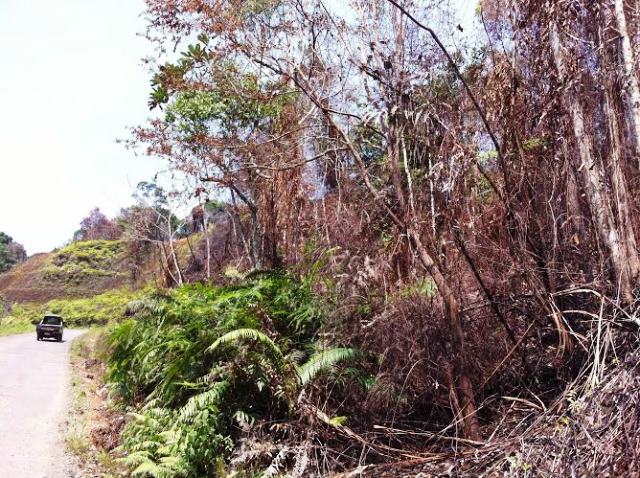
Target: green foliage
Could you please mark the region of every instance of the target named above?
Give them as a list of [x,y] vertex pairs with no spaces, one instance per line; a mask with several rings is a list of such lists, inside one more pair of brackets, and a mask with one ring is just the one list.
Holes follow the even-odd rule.
[[245,17],[254,15],[267,14],[275,8],[281,3],[280,0],[248,0],[243,3],[241,14]]
[[522,146],[523,150],[528,151],[534,150],[540,148],[544,148],[548,147],[551,143],[548,138],[540,137],[534,137],[525,141]]
[[314,355],[304,364],[297,369],[297,372],[300,383],[304,386],[308,384],[321,373],[330,370],[335,367],[337,363],[354,360],[360,354],[356,349],[344,348],[335,348],[322,351]]
[[[197,134],[221,131],[231,132],[242,128],[258,126],[262,122],[277,118],[281,115],[283,108],[295,99],[296,93],[292,90],[284,90],[278,85],[272,86],[261,83],[256,75],[244,73],[231,61],[213,61],[209,51],[209,39],[204,35],[199,35],[198,42],[188,46],[176,63],[166,63],[152,79],[152,91],[149,105],[152,109],[156,107],[166,107],[165,120],[168,124],[175,126],[178,132],[188,138]],[[246,15],[262,14],[276,6],[280,2],[272,0],[253,0],[242,5]],[[207,89],[188,87],[190,73],[196,70],[208,69],[212,78],[211,86]]]
[[29,320],[19,317],[12,316],[8,316],[0,319],[0,336],[4,336],[17,334],[29,332],[34,330],[33,325]]
[[0,231],[0,273],[6,272],[16,264],[26,259],[26,253],[23,246],[13,241],[11,237],[5,233]]
[[179,131],[188,135],[210,132],[211,126],[221,125],[227,130],[255,125],[266,119],[276,118],[281,114],[282,110],[294,97],[293,93],[282,93],[269,99],[255,77],[247,75],[239,78],[237,72],[227,72],[225,76],[220,79],[215,89],[205,91],[199,90],[189,90],[177,93],[168,106],[165,118],[168,123],[176,125]]
[[433,279],[429,277],[416,281],[400,291],[399,296],[405,298],[410,298],[414,296],[423,296],[427,298],[434,298],[437,294],[437,288],[435,283]]
[[122,245],[120,241],[100,240],[76,242],[63,248],[56,253],[52,260],[56,263],[64,263],[72,261],[88,263],[96,267],[114,259],[122,252]]
[[223,201],[215,200],[210,200],[206,202],[204,206],[206,211],[208,211],[214,213],[221,212],[225,210],[225,204]]
[[128,451],[124,462],[133,469],[132,476],[163,478],[183,477],[190,478],[199,478],[205,476],[212,476],[216,470],[219,457],[230,452],[233,444],[230,438],[216,432],[219,426],[217,415],[205,410],[192,417],[189,426],[179,426],[179,412],[164,408],[148,408],[137,414],[132,414],[133,418],[124,431],[121,449]]
[[245,341],[250,339],[263,345],[268,352],[269,357],[275,365],[281,367],[284,359],[282,352],[272,339],[262,332],[258,330],[245,328],[246,329],[237,329],[226,334],[219,338],[209,347],[208,351],[214,351],[222,345],[235,342],[242,340]]
[[53,254],[43,272],[45,280],[55,283],[80,285],[85,281],[107,277],[114,277],[118,275],[115,265],[124,260],[124,248],[121,241],[95,240],[72,243]]
[[134,469],[134,476],[166,478],[213,476],[232,450],[240,431],[235,422],[247,427],[258,417],[284,419],[295,413],[296,394],[321,374],[335,370],[339,363],[359,356],[355,350],[343,348],[321,351],[299,368],[296,361],[316,348],[314,340],[323,321],[322,306],[311,312],[319,300],[311,293],[310,279],[297,280],[285,273],[260,273],[240,284],[224,287],[216,287],[194,284],[163,293],[154,293],[129,305],[136,317],[117,324],[109,333],[110,355],[107,375],[113,393],[124,405],[135,406],[136,414],[124,431],[121,451],[125,452],[127,464]]
[[128,304],[145,292],[135,292],[125,289],[107,292],[90,298],[70,299],[56,299],[43,304],[17,304],[13,306],[10,317],[4,318],[0,324],[0,334],[25,332],[33,330],[33,324],[38,322],[46,312],[61,315],[69,327],[82,327],[107,324],[108,322],[122,318],[126,315]]
[[224,107],[222,100],[218,92],[204,91],[188,91],[178,95],[174,102],[170,105],[165,116],[167,121],[171,123],[181,120],[179,128],[185,131],[188,131],[193,128],[194,132],[205,129],[207,121],[220,117],[223,113]]
[[46,306],[49,311],[56,314],[61,315],[70,326],[81,326],[104,325],[113,320],[122,318],[126,315],[128,304],[143,292],[133,292],[127,289],[110,291],[90,298],[52,300]]
[[137,313],[137,319],[124,321],[111,334],[113,353],[110,366],[110,378],[119,395],[129,402],[150,388],[154,389],[154,398],[166,404],[174,404],[193,391],[182,384],[196,382],[210,372],[213,365],[213,354],[206,352],[214,342],[227,333],[241,329],[257,329],[265,320],[282,339],[286,349],[305,346],[321,323],[321,315],[305,313],[305,323],[298,316],[299,310],[306,310],[315,300],[308,289],[285,274],[276,274],[252,280],[243,284],[229,287],[210,287],[197,284],[188,285],[164,294],[156,293],[131,304],[131,310]]

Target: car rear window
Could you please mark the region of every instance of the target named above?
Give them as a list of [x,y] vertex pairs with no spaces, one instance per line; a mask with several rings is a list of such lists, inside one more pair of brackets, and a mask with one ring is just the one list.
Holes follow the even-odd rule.
[[60,325],[62,321],[63,320],[59,317],[44,317],[43,322],[41,323],[48,325]]

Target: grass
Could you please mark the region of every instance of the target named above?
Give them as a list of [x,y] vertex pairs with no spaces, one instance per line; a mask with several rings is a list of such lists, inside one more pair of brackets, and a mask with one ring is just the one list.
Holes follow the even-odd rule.
[[69,415],[70,418],[65,436],[66,445],[68,450],[82,460],[85,460],[91,449],[90,439],[88,435],[88,419],[85,411],[89,408],[88,403],[87,395],[89,391],[88,384],[83,376],[83,361],[90,355],[91,345],[96,339],[96,335],[99,333],[99,329],[94,329],[77,338],[72,342],[70,352],[70,357],[72,368],[71,386],[72,392],[72,403]]
[[[59,298],[72,299],[82,297],[90,297],[100,293],[128,286],[137,288],[144,285],[145,279],[133,273],[133,267],[126,253],[126,246],[120,241],[85,241],[71,244],[54,252],[32,256],[25,262],[17,266],[7,274],[0,275],[0,295],[4,296],[6,304],[21,303],[42,303]],[[153,268],[149,262],[145,262],[145,266]],[[152,275],[150,271],[146,277],[150,279]],[[4,308],[0,302],[0,311]]]
[[43,304],[15,304],[9,316],[0,319],[0,336],[28,332],[32,330],[34,325],[47,313],[60,314],[68,327],[85,327],[105,325],[112,320],[124,317],[127,312],[127,307],[129,303],[145,294],[146,290],[132,291],[128,289],[120,289],[106,292],[90,298],[68,299],[55,299]]
[[26,333],[34,331],[34,325],[30,321],[23,318],[17,317],[7,317],[0,320],[0,337],[19,334]]

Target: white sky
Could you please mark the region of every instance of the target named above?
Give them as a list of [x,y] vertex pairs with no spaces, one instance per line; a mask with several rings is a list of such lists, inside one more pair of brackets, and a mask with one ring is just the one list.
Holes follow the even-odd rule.
[[[0,229],[25,246],[29,254],[48,251],[65,243],[77,228],[80,221],[95,206],[111,217],[122,207],[131,204],[131,193],[138,181],[151,179],[161,165],[144,155],[137,157],[114,139],[128,137],[126,127],[142,124],[150,114],[146,106],[149,90],[149,75],[139,60],[151,52],[151,45],[138,35],[146,26],[140,15],[144,8],[143,0],[0,0],[0,225]],[[472,15],[478,0],[453,0],[465,26]]]
[[158,164],[145,156],[135,157],[114,139],[128,137],[126,127],[143,123],[149,114],[146,104],[149,90],[148,74],[139,60],[151,51],[150,43],[135,34],[144,31],[144,21],[138,16],[143,10],[143,0],[0,0],[0,220],[0,229],[24,244],[29,254],[48,250],[61,245],[71,237],[81,219],[94,207],[99,207],[108,215],[114,215],[121,207],[131,203],[131,191],[139,181],[151,178],[158,168]]

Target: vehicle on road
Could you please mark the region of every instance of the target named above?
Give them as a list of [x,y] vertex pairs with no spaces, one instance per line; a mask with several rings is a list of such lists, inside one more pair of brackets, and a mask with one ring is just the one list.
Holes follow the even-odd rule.
[[60,342],[62,341],[64,328],[64,322],[61,316],[48,314],[44,316],[42,320],[36,325],[36,330],[37,340],[40,341],[46,338],[53,338]]

